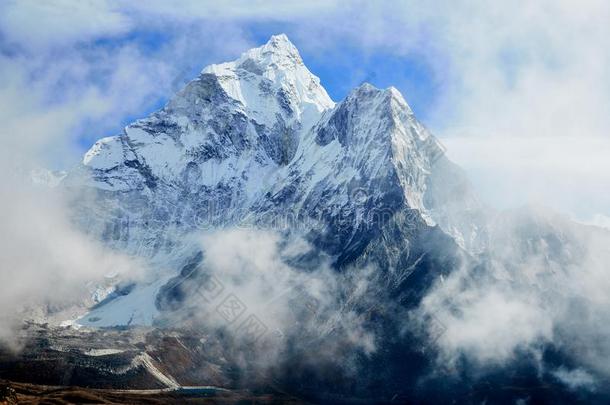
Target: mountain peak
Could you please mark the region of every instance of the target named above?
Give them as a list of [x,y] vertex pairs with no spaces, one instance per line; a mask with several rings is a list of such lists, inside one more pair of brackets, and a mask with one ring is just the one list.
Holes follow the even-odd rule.
[[302,62],[299,52],[295,45],[290,41],[284,33],[276,35],[272,35],[266,44],[258,48],[251,49],[251,50],[246,52],[246,54],[253,54],[252,56],[273,54],[279,57],[287,57],[295,59]]
[[251,49],[243,54],[240,59],[241,64],[253,61],[262,66],[270,66],[274,68],[280,68],[293,67],[304,64],[298,50],[285,34],[272,35],[267,43],[260,47]]
[[355,94],[369,94],[383,91],[370,83],[368,82],[363,82],[357,87],[353,89],[350,93]]
[[233,69],[237,68],[259,75],[263,75],[267,72],[272,71],[281,71],[294,70],[304,65],[298,50],[285,34],[274,35],[263,45],[244,52],[236,61],[211,65],[205,68],[202,73],[211,73],[218,74],[229,69]]
[[408,114],[412,114],[412,110],[400,92],[396,87],[392,86],[384,89],[380,89],[367,82],[363,82],[362,84],[350,92],[346,99],[346,103],[351,103],[366,100],[374,100],[378,104],[383,104],[391,106],[392,110],[397,111],[402,111]]
[[238,101],[250,110],[248,114],[260,124],[265,124],[271,127],[276,123],[278,114],[286,115],[288,120],[293,116],[313,122],[322,111],[333,107],[334,103],[321,85],[319,79],[309,71],[302,61],[298,51],[285,34],[272,35],[268,42],[261,46],[244,52],[237,60],[208,66],[201,73],[217,76],[220,85],[231,98]]
[[284,49],[292,51],[297,51],[298,52],[296,48],[292,42],[288,38],[285,33],[280,33],[282,34],[272,35],[268,41],[265,45],[279,49]]

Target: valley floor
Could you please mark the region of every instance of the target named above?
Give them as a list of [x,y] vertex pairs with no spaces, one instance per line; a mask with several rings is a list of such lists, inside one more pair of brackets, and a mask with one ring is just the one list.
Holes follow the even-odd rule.
[[38,385],[6,381],[0,381],[0,404],[83,404],[87,403],[104,404],[228,404],[241,403],[272,404],[276,403],[297,404],[306,403],[298,399],[280,393],[256,395],[251,393],[238,392],[223,390],[200,390],[191,388],[184,390],[168,390],[164,389],[150,390],[127,390],[95,389],[80,387]]

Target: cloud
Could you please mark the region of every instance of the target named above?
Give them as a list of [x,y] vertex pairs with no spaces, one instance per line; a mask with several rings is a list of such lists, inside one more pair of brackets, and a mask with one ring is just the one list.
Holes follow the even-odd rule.
[[[203,259],[200,269],[183,274],[161,289],[163,311],[159,322],[164,325],[178,326],[201,331],[205,335],[220,333],[224,342],[234,350],[242,350],[248,366],[269,370],[285,364],[307,365],[316,371],[323,371],[325,365],[333,364],[337,358],[342,358],[344,372],[350,372],[350,362],[362,354],[368,356],[376,351],[378,335],[367,323],[367,318],[361,307],[380,305],[381,294],[372,292],[376,287],[373,268],[347,269],[339,274],[330,265],[331,261],[299,237],[282,235],[273,231],[251,228],[230,228],[206,233],[201,240]],[[174,299],[183,296],[185,300],[179,304]]]
[[[135,280],[142,274],[143,264],[138,260],[107,249],[98,241],[93,240],[73,224],[67,201],[70,197],[66,192],[44,185],[35,185],[28,176],[28,172],[18,171],[4,162],[10,162],[10,151],[2,146],[0,172],[0,192],[3,196],[0,206],[0,253],[2,260],[0,267],[0,343],[15,347],[23,343],[14,333],[24,319],[37,320],[54,323],[75,317],[93,303],[93,294],[100,288],[106,288],[120,280]],[[13,136],[27,135],[22,130],[12,133]],[[47,116],[46,122],[53,123]]]
[[108,274],[136,278],[141,267],[138,262],[106,249],[99,242],[91,240],[72,223],[67,203],[70,196],[50,187],[35,185],[30,179],[30,170],[41,167],[41,156],[59,143],[65,157],[65,141],[69,136],[69,131],[84,117],[99,114],[107,109],[104,103],[96,97],[95,91],[89,91],[61,105],[51,107],[46,104],[46,85],[44,81],[31,83],[27,79],[27,71],[20,69],[22,60],[10,60],[0,55],[0,69],[5,80],[1,85],[0,109],[0,191],[3,196],[0,206],[0,253],[3,258],[0,267],[0,283],[2,287],[0,298],[0,340],[13,344],[13,330],[25,316],[36,319],[61,313],[68,318],[90,301],[96,283],[103,285]]
[[504,213],[496,219],[490,231],[490,245],[482,267],[474,268],[466,266],[439,282],[424,299],[418,311],[421,321],[433,316],[443,327],[443,334],[434,341],[439,351],[438,364],[458,366],[464,358],[481,369],[489,367],[509,365],[527,355],[543,370],[552,366],[541,361],[543,348],[551,347],[561,351],[567,359],[593,375],[606,380],[610,375],[610,346],[605,338],[610,332],[606,325],[610,324],[610,302],[605,292],[610,288],[607,265],[610,261],[610,233],[604,230],[577,224],[559,216],[550,214],[541,208]]
[[[22,319],[22,310],[35,311],[25,315],[37,317],[49,315],[51,320],[57,312],[74,308],[83,312],[85,303],[91,302],[91,295],[96,284],[104,284],[104,277],[136,277],[142,265],[134,259],[107,250],[98,242],[90,239],[71,224],[62,196],[51,188],[26,185],[23,178],[16,177],[12,179],[3,177],[1,190],[4,197],[0,207],[0,219],[3,225],[0,235],[0,253],[3,257],[0,278],[2,289],[0,296],[0,322],[3,335],[11,332],[6,323]],[[63,313],[68,318],[75,313]],[[47,315],[41,308],[50,310]]]
[[560,367],[552,373],[558,380],[567,386],[570,390],[575,391],[583,389],[588,390],[594,390],[597,383],[596,379],[590,374],[584,370],[580,369],[569,370],[563,367]]
[[451,42],[442,47],[450,52],[450,81],[441,106],[432,121],[448,144],[449,154],[468,170],[485,200],[493,204],[514,207],[529,201],[542,201],[552,207],[583,217],[610,210],[610,202],[601,190],[601,184],[609,184],[610,167],[602,152],[610,148],[610,123],[607,112],[610,108],[610,67],[609,27],[604,22],[610,15],[610,8],[606,2],[586,1],[573,8],[569,2],[554,2],[541,1],[516,4],[497,3],[489,7],[453,7],[447,13],[445,40],[450,38]]
[[6,40],[17,43],[22,46],[38,49],[51,45],[68,45],[75,42],[86,42],[100,37],[124,34],[132,28],[132,23],[128,17],[109,1],[103,0],[86,0],[77,2],[66,0],[56,0],[41,2],[33,0],[10,0],[3,3],[0,7],[0,26]]
[[[276,232],[257,229],[229,229],[212,232],[204,236],[202,243],[204,255],[204,268],[223,285],[227,294],[233,294],[273,332],[279,332],[281,336],[290,337],[310,335],[311,339],[319,338],[332,331],[333,338],[345,345],[354,346],[369,353],[375,350],[375,338],[364,326],[364,318],[345,302],[367,300],[366,292],[372,281],[372,269],[347,269],[344,274],[338,274],[331,266],[330,258],[319,257],[313,266],[302,260],[311,260],[310,254],[316,254],[314,248],[298,237],[292,237],[287,240]],[[206,322],[213,322],[217,325],[226,325],[226,319],[211,318],[206,315]],[[310,324],[305,323],[309,318]]]
[[541,309],[540,304],[532,297],[525,297],[513,292],[504,292],[492,287],[474,290],[458,291],[455,300],[452,304],[459,308],[459,314],[448,316],[441,315],[441,321],[447,329],[445,334],[440,338],[440,342],[445,350],[451,353],[461,351],[480,364],[502,364],[513,359],[516,350],[524,348],[552,337],[552,322]]
[[315,0],[307,2],[288,2],[277,0],[266,1],[262,0],[249,1],[241,0],[228,0],[221,5],[214,1],[181,0],[170,5],[162,0],[154,0],[143,4],[123,2],[124,8],[144,14],[158,15],[183,20],[209,19],[246,20],[260,19],[261,20],[274,19],[287,20],[285,19],[295,20],[305,18],[314,18],[318,13],[332,10],[337,8],[339,2]]
[[598,214],[586,222],[585,223],[603,228],[610,230],[610,217],[604,215]]
[[610,196],[603,191],[604,185],[610,183],[610,171],[605,157],[610,153],[610,139],[598,135],[583,136],[549,136],[532,134],[525,136],[504,136],[498,135],[482,136],[480,131],[468,134],[463,134],[443,140],[453,161],[467,162],[466,166],[478,187],[482,189],[484,200],[493,207],[500,209],[517,207],[527,202],[541,204],[560,210],[582,220],[589,220],[600,213],[608,212],[610,205]]
[[[467,170],[484,200],[495,206],[514,207],[530,202],[540,202],[583,219],[596,214],[610,213],[610,202],[602,186],[610,183],[610,168],[604,152],[610,149],[610,51],[610,29],[606,22],[610,16],[610,4],[595,0],[582,2],[576,7],[570,1],[541,1],[536,2],[498,3],[490,4],[478,1],[465,1],[458,5],[446,1],[353,3],[332,13],[322,13],[315,21],[295,27],[300,46],[328,58],[338,43],[371,53],[381,52],[387,55],[412,56],[426,64],[439,92],[436,105],[429,106],[427,125],[448,145],[448,154]],[[310,36],[311,23],[319,28],[320,35]]]
[[[74,224],[68,201],[74,196],[62,189],[33,184],[30,175],[31,171],[49,164],[51,159],[65,159],[74,149],[71,132],[85,121],[110,116],[117,108],[116,100],[103,94],[103,90],[91,83],[82,84],[82,75],[87,75],[92,67],[73,55],[69,58],[47,66],[49,55],[34,57],[0,54],[0,71],[3,78],[0,100],[0,190],[3,196],[0,206],[0,215],[3,226],[0,232],[0,252],[3,256],[0,273],[1,292],[0,297],[0,339],[4,343],[15,344],[13,331],[24,318],[62,320],[73,318],[88,304],[92,304],[92,296],[98,286],[103,287],[122,278],[137,278],[144,266],[139,261],[109,250],[98,241],[93,240]],[[60,101],[53,100],[51,90],[59,85],[63,89]],[[74,80],[65,84],[57,84],[65,75]],[[116,77],[125,79],[119,69]],[[129,104],[129,96],[124,99]]]

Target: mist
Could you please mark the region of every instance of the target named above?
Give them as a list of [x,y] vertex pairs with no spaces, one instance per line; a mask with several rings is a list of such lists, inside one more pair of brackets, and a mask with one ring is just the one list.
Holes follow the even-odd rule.
[[[222,334],[223,338],[242,350],[245,358],[242,366],[268,372],[297,357],[318,371],[340,359],[346,365],[360,354],[367,356],[378,350],[377,341],[381,338],[368,322],[365,310],[382,304],[385,299],[378,278],[381,273],[373,266],[348,268],[339,273],[332,265],[331,258],[321,253],[299,236],[288,236],[275,230],[252,227],[230,227],[225,229],[206,232],[201,238],[202,260],[198,266],[172,280],[161,291],[163,307],[174,309],[161,314],[160,326],[176,328],[190,328],[201,334]],[[356,373],[358,368],[346,366],[342,372]],[[183,303],[174,300],[176,289],[179,296],[187,297]]]
[[[541,375],[553,375],[571,389],[596,390],[609,378],[610,351],[608,323],[610,319],[610,302],[606,292],[609,287],[608,268],[610,257],[610,233],[599,228],[580,225],[540,207],[529,207],[498,214],[493,223],[489,243],[489,256],[477,267],[463,267],[445,279],[439,281],[422,302],[414,317],[420,321],[434,317],[442,326],[443,332],[433,343],[438,350],[437,361],[439,368],[453,367],[459,371],[466,364],[483,375],[497,367],[505,367],[527,358],[537,367]],[[565,353],[564,364],[544,360],[546,351],[550,348]]]
[[0,340],[14,349],[24,342],[16,335],[24,320],[59,322],[75,318],[93,304],[92,297],[98,288],[111,288],[112,284],[123,278],[136,280],[145,268],[139,260],[108,249],[99,241],[93,239],[74,224],[69,202],[75,196],[67,189],[58,185],[65,173],[46,170],[59,155],[65,157],[75,152],[71,133],[84,119],[113,115],[108,109],[108,103],[91,87],[81,92],[71,92],[67,89],[66,99],[57,104],[50,104],[48,98],[57,74],[64,73],[65,65],[54,66],[44,75],[30,81],[27,61],[23,58],[12,59],[3,54],[0,58],[0,70],[4,79],[0,99],[0,186],[2,198],[0,202],[0,252],[3,258],[0,274],[2,289],[0,296]]

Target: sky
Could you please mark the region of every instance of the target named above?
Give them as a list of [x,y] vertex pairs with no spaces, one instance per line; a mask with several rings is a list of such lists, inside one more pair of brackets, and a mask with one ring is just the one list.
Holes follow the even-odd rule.
[[447,146],[449,156],[466,170],[484,202],[499,209],[512,208],[531,203],[544,205],[583,221],[607,224],[610,212],[610,86],[610,5],[602,0],[585,0],[580,2],[543,0],[507,2],[461,1],[318,1],[302,2],[268,1],[180,1],[169,3],[155,0],[144,3],[123,1],[7,0],[0,1],[0,50],[2,146],[15,164],[65,169],[74,166],[95,139],[119,133],[126,124],[161,107],[169,97],[207,65],[237,58],[243,51],[266,42],[270,35],[285,32],[335,101],[343,99],[351,89],[365,81],[379,87],[395,86],[400,90],[421,121]]

